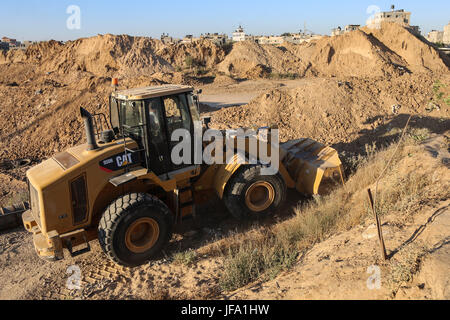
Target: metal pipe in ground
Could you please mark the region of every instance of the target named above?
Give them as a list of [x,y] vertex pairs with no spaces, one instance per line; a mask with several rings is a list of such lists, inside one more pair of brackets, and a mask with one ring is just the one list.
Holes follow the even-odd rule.
[[382,229],[381,221],[379,217],[378,213],[375,207],[374,199],[372,194],[371,189],[368,189],[369,198],[372,209],[375,217],[378,231],[378,237],[380,242],[381,256],[384,261],[388,260],[387,259],[387,255],[384,240]]

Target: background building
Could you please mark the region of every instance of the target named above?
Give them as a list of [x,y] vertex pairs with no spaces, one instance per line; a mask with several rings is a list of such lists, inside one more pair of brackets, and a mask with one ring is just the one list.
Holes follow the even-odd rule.
[[360,27],[360,25],[347,25],[344,30],[344,32],[351,32],[359,29]]
[[171,37],[167,34],[163,33],[161,36],[161,41],[165,44],[175,44],[180,42],[182,40]]
[[0,50],[9,50],[9,44],[5,42],[1,41],[0,42]]
[[217,45],[221,46],[225,45],[228,41],[228,37],[226,34],[222,34],[214,33],[212,34],[208,33],[206,34],[202,35],[201,34],[200,39],[204,39],[209,40]]
[[437,30],[432,30],[432,31],[428,33],[427,40],[433,43],[441,43],[447,46],[450,46],[450,23],[445,26],[443,31]]
[[370,28],[377,29],[381,28],[381,24],[384,22],[390,22],[399,24],[405,26],[410,26],[411,12],[407,12],[402,9],[396,11],[394,6],[392,6],[392,11],[375,13],[374,17],[367,20],[367,26]]
[[248,37],[245,32],[241,25],[239,28],[235,30],[235,31],[232,36],[232,40],[235,42],[239,42],[248,40]]
[[341,35],[345,33],[351,32],[359,29],[360,27],[360,25],[346,25],[343,31],[339,25],[339,27],[332,29],[331,37],[332,36],[336,36]]
[[391,8],[391,11],[387,12],[380,12],[375,14],[372,18],[367,20],[366,24],[368,28],[375,29],[380,29],[383,22],[396,23],[409,29],[413,33],[420,36],[420,30],[419,26],[410,26],[411,18],[411,12],[406,12],[404,9],[396,10],[394,4]]
[[443,43],[444,32],[443,31],[433,30],[432,31],[428,33],[427,40],[433,43]]
[[444,27],[443,36],[443,43],[448,46],[450,46],[450,23],[448,24]]

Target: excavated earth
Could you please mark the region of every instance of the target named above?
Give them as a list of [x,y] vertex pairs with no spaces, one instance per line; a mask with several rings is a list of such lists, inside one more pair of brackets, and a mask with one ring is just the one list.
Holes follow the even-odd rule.
[[[166,45],[157,40],[140,37],[104,35],[63,43],[53,41],[36,44],[24,51],[0,52],[0,204],[5,205],[26,199],[25,171],[30,167],[63,150],[84,141],[84,129],[79,114],[80,105],[92,112],[106,112],[112,77],[118,77],[122,88],[173,83],[191,85],[202,90],[202,112],[212,117],[212,127],[222,129],[244,127],[251,128],[273,125],[279,126],[282,141],[308,136],[338,149],[346,165],[356,156],[365,154],[368,145],[383,146],[397,139],[409,116],[413,115],[411,126],[414,130],[425,130],[438,135],[447,135],[450,127],[449,106],[444,100],[450,96],[450,59],[438,51],[423,39],[396,25],[387,24],[380,30],[363,29],[337,37],[327,37],[301,45],[285,44],[280,46],[260,45],[248,42],[238,43],[225,50],[207,41],[190,44]],[[31,236],[20,230],[0,234],[0,299],[19,298],[136,298],[143,299],[228,297],[218,288],[217,281],[222,266],[221,257],[204,257],[194,266],[177,265],[169,258],[171,253],[192,248],[201,253],[212,242],[233,230],[244,231],[252,226],[238,226],[221,206],[210,215],[189,223],[178,232],[165,257],[136,270],[118,268],[107,262],[96,243],[89,255],[49,265],[35,257]],[[64,289],[67,267],[76,263],[84,274],[85,290],[76,295]],[[315,298],[334,297],[327,291],[317,291],[312,287],[305,296]],[[240,297],[272,297],[270,287],[260,296],[244,291]],[[282,216],[292,214],[295,201],[283,208]],[[357,250],[340,246],[348,255],[357,254]],[[314,250],[307,264],[314,264]],[[299,277],[298,286],[307,280]]]

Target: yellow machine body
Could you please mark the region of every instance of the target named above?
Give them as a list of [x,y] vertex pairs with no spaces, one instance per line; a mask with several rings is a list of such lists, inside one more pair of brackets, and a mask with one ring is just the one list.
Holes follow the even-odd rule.
[[[110,203],[119,197],[132,192],[141,192],[151,194],[162,200],[170,208],[178,222],[188,215],[195,214],[195,206],[205,202],[214,194],[223,199],[227,185],[235,173],[246,164],[233,161],[227,164],[201,165],[194,165],[169,173],[162,178],[140,164],[135,164],[126,150],[134,150],[139,147],[131,138],[113,140],[108,143],[97,142],[100,146],[92,151],[87,144],[71,148],[54,156],[31,169],[27,173],[30,195],[31,209],[23,214],[23,222],[26,229],[33,234],[36,251],[40,257],[51,261],[64,259],[63,248],[69,249],[72,254],[73,248],[83,245],[89,247],[89,242],[97,238],[97,228],[103,212]],[[312,195],[325,193],[328,180],[343,182],[342,164],[335,150],[309,139],[303,139],[282,144],[279,149],[279,172],[288,188],[294,188],[303,193]],[[155,96],[187,91],[186,87],[172,87],[168,89],[150,91]],[[145,94],[145,90],[134,90],[132,95],[116,94],[124,99],[128,98],[137,100]],[[248,155],[251,150],[247,142],[242,152]],[[115,162],[115,170],[109,170],[107,164],[111,161]],[[193,204],[181,209],[177,206],[180,202]],[[236,143],[235,151],[239,150]]]

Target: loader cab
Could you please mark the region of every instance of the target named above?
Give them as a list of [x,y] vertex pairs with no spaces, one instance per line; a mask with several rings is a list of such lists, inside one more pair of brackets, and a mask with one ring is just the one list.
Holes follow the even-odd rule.
[[172,135],[176,129],[185,129],[192,137],[194,133],[194,127],[200,123],[198,108],[192,87],[169,85],[165,86],[151,87],[114,92],[110,99],[110,118],[111,126],[118,138],[130,137],[139,144],[139,149],[141,164],[162,178],[169,173],[189,167],[195,162],[188,164],[175,165],[171,159],[172,150],[179,143],[171,141]]

